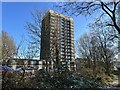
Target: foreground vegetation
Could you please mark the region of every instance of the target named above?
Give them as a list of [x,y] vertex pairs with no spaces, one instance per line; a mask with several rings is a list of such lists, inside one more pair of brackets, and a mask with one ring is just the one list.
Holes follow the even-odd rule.
[[21,88],[21,89],[23,88],[27,88],[42,89],[42,88],[45,89],[54,89],[58,90],[62,88],[67,88],[65,89],[72,88],[81,88],[85,89],[86,88],[91,89],[96,88],[94,89],[99,88],[100,88],[106,85],[110,82],[111,79],[112,78],[105,75],[102,76],[102,75],[98,77],[94,77],[86,75],[79,74],[78,72],[63,71],[61,72],[47,72],[41,71],[37,71],[36,70],[34,78],[33,76],[32,78],[32,75],[27,76],[23,75],[23,72],[7,72],[6,76],[4,77],[6,78],[3,78],[2,88],[6,90],[12,90],[18,88],[16,89]]

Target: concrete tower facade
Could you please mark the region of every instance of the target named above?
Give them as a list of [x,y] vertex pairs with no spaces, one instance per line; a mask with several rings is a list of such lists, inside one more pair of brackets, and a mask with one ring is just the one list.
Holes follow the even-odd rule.
[[43,18],[42,22],[41,39],[41,56],[40,56],[43,61],[44,64],[50,65],[50,67],[54,66],[54,62],[55,62],[58,57],[60,61],[63,64],[67,64],[69,68],[74,68],[74,62],[75,58],[74,51],[74,30],[73,19],[69,17],[51,10],[49,10]]

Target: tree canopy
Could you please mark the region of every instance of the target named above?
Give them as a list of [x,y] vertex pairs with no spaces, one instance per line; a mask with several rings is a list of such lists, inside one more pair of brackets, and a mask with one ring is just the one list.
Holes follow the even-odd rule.
[[2,34],[0,38],[2,39],[2,56],[3,64],[8,64],[10,58],[13,58],[16,53],[16,46],[13,38],[10,36],[9,35],[7,32],[2,31]]
[[[108,20],[104,22],[105,26],[110,26],[114,27],[116,31],[120,34],[120,27],[118,23],[118,21],[119,13],[118,15],[120,8],[119,10],[120,3],[119,5],[120,1],[120,0],[113,0],[113,2],[109,2],[108,0],[108,2],[104,2],[101,0],[94,0],[96,1],[88,2],[77,2],[73,1],[75,2],[70,2],[60,3],[56,6],[62,10],[62,11],[71,15],[75,15],[77,16],[81,14],[84,15],[95,15],[92,13],[99,13],[99,15],[100,17],[98,18],[105,17],[103,18],[109,17],[107,18]],[[104,20],[106,19],[102,19]]]

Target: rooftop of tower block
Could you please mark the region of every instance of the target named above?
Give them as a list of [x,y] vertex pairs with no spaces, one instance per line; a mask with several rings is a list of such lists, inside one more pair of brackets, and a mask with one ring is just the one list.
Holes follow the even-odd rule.
[[73,21],[73,18],[72,18],[68,16],[66,16],[57,12],[52,10],[48,10],[44,17],[43,18],[43,19],[50,13],[56,14],[60,16],[69,20]]

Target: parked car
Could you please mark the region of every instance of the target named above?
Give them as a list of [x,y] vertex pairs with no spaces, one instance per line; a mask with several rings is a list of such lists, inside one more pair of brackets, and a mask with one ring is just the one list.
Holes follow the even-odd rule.
[[5,72],[10,71],[14,71],[14,69],[10,67],[5,65],[6,66],[0,66],[0,72]]
[[22,68],[16,68],[15,71],[22,71]]

